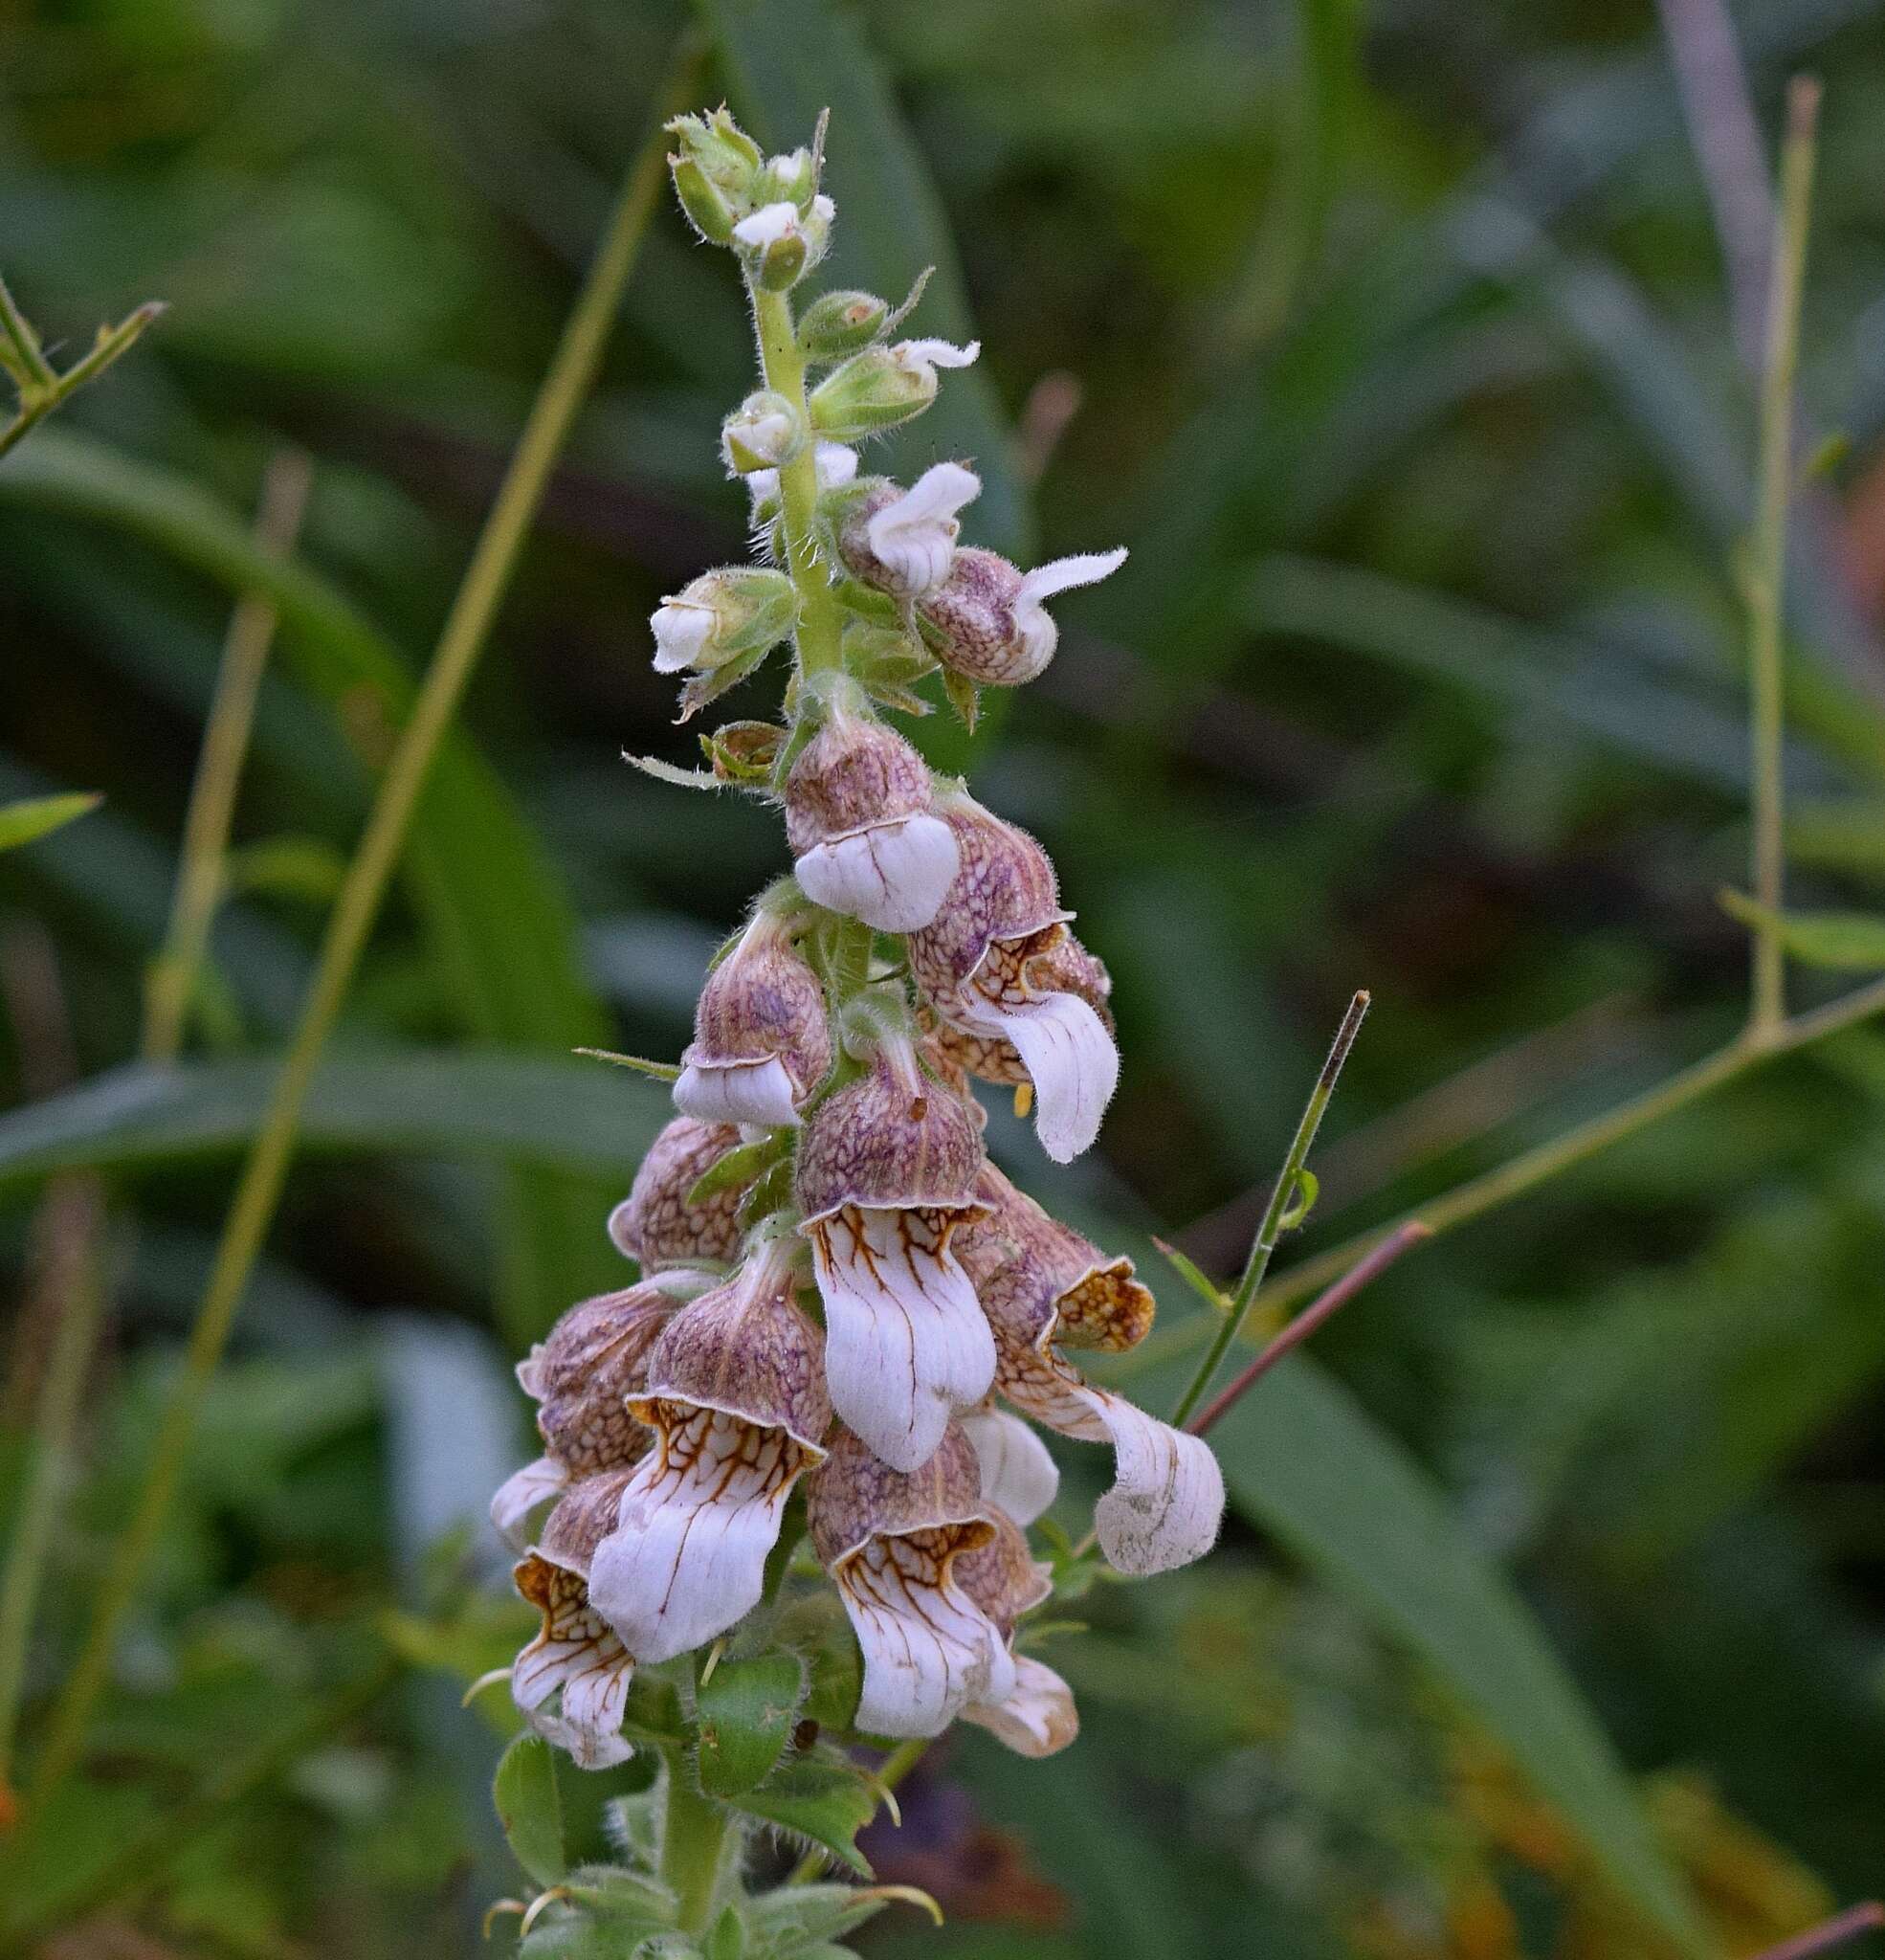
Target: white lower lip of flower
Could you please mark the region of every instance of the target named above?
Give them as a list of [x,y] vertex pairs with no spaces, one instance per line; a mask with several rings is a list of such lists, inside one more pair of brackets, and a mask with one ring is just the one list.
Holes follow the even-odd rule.
[[1050,1508],[1057,1493],[1059,1470],[1032,1426],[1006,1411],[987,1409],[965,1413],[960,1420],[977,1455],[983,1498],[1025,1527]]
[[794,1103],[794,1086],[784,1062],[775,1057],[760,1061],[714,1066],[688,1065],[674,1084],[674,1102],[682,1113],[701,1121],[769,1126],[798,1125],[800,1118]]
[[952,1414],[981,1402],[992,1381],[996,1358],[993,1337],[971,1282],[947,1247],[945,1218],[928,1208],[895,1210],[848,1206],[810,1229],[818,1284],[827,1313],[826,1374],[832,1402],[841,1419],[882,1460],[902,1473],[916,1471],[935,1454]]
[[871,552],[889,574],[898,590],[915,599],[942,584],[949,573],[959,528],[955,514],[980,493],[980,479],[960,464],[944,461],[930,468],[910,489],[870,517],[866,529]]
[[[590,1604],[585,1584],[578,1574],[551,1567],[543,1630],[518,1656],[511,1678],[513,1700],[535,1730],[566,1750],[580,1768],[600,1769],[629,1760],[633,1748],[620,1734],[635,1663],[622,1643]],[[561,1715],[546,1714],[544,1704],[561,1690]]]
[[733,236],[743,244],[754,250],[762,250],[790,235],[798,229],[799,215],[796,206],[790,202],[779,201],[765,206],[733,226]]
[[549,1457],[543,1457],[514,1473],[496,1492],[489,1506],[492,1523],[513,1549],[523,1550],[531,1536],[524,1526],[531,1513],[552,1497],[561,1496],[569,1482],[567,1467]]
[[1005,1355],[1000,1391],[1023,1412],[1059,1433],[1085,1441],[1112,1442],[1116,1459],[1116,1482],[1096,1505],[1095,1529],[1101,1549],[1114,1569],[1132,1575],[1148,1575],[1192,1562],[1211,1548],[1221,1525],[1225,1497],[1221,1469],[1207,1443],[1149,1415],[1118,1393],[1090,1385],[1058,1359],[1031,1354],[1022,1359]]
[[965,988],[949,1017],[973,1033],[1004,1038],[1017,1050],[1033,1084],[1037,1107],[1036,1129],[1043,1149],[1056,1162],[1071,1162],[1094,1144],[1118,1080],[1120,1056],[1096,1010],[1074,994],[1054,993],[1019,1001],[991,1002]]
[[1078,1718],[1071,1687],[1052,1669],[1028,1655],[1014,1656],[1015,1684],[1004,1701],[973,1704],[963,1708],[962,1719],[987,1728],[1010,1748],[1028,1758],[1044,1758],[1067,1747],[1078,1737]]
[[969,1703],[1005,1702],[1014,1685],[1014,1663],[996,1627],[949,1577],[946,1532],[920,1531],[898,1537],[873,1539],[840,1564],[834,1576],[862,1652],[865,1670],[855,1726],[869,1733],[901,1737],[939,1735]]
[[717,1410],[701,1408],[674,1427],[623,1490],[616,1531],[602,1541],[590,1565],[590,1598],[636,1657],[649,1665],[691,1651],[742,1619],[761,1600],[765,1560],[777,1539],[791,1484],[815,1455],[778,1428],[762,1427]]
[[651,616],[650,623],[655,645],[653,665],[656,673],[669,674],[684,671],[694,667],[715,630],[716,614],[704,606],[668,604],[661,605]]
[[921,813],[876,824],[818,845],[798,858],[795,869],[800,885],[814,902],[887,932],[912,932],[933,922],[956,876],[961,849],[953,833],[942,819]]

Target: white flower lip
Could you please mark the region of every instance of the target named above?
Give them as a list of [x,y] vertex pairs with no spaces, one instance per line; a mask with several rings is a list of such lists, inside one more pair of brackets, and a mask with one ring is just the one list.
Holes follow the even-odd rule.
[[[635,1660],[589,1601],[583,1577],[535,1554],[518,1568],[518,1586],[544,1614],[542,1631],[518,1656],[510,1676],[514,1703],[536,1731],[566,1750],[580,1768],[600,1770],[628,1760],[634,1750],[620,1733]],[[561,1714],[546,1713],[545,1704],[561,1691]]]
[[1024,652],[1024,665],[1029,674],[1037,674],[1052,657],[1057,646],[1058,629],[1042,601],[1058,592],[1097,583],[1113,574],[1126,560],[1128,553],[1124,546],[1106,552],[1078,554],[1055,560],[1025,573],[1015,595],[1012,617]]
[[562,1495],[569,1481],[567,1467],[544,1455],[514,1473],[495,1493],[490,1507],[491,1521],[508,1545],[521,1552],[528,1543],[529,1532],[524,1528],[529,1516],[546,1501]]
[[814,902],[887,932],[906,933],[929,924],[936,918],[959,867],[960,850],[947,824],[933,815],[919,813],[874,824],[813,847],[795,861],[799,885]]
[[801,1119],[794,1103],[794,1086],[784,1061],[775,1056],[749,1062],[685,1066],[674,1086],[675,1104],[684,1114],[700,1121],[766,1126],[798,1125]]
[[762,208],[733,226],[733,236],[749,249],[762,251],[799,231],[799,215],[796,206],[788,201],[779,201]]
[[848,1206],[809,1229],[827,1323],[826,1373],[833,1408],[876,1457],[898,1471],[915,1472],[934,1455],[955,1412],[982,1401],[993,1380],[996,1359],[993,1336],[970,1281],[947,1247],[947,1229],[930,1209],[895,1210]]
[[1024,1527],[1048,1511],[1057,1494],[1059,1474],[1052,1456],[1032,1427],[1015,1414],[992,1408],[968,1411],[959,1418],[973,1446],[980,1467],[983,1498]]
[[972,472],[956,462],[942,462],[930,467],[911,488],[872,515],[865,528],[871,551],[902,594],[915,599],[942,583],[948,574],[960,527],[956,514],[981,492],[981,481]]
[[713,635],[717,621],[713,609],[669,598],[650,616],[655,648],[653,663],[655,672],[664,674],[678,673],[694,666]]
[[965,989],[949,1016],[972,1032],[1007,1039],[1019,1054],[1034,1087],[1037,1104],[1036,1130],[1044,1151],[1056,1162],[1067,1163],[1078,1157],[1096,1141],[1106,1108],[1117,1086],[1120,1065],[1117,1048],[1095,1009],[1072,993],[1049,993],[1015,1002],[991,1003],[972,989]]
[[962,1711],[962,1719],[989,1729],[1006,1746],[1026,1757],[1039,1759],[1068,1748],[1078,1736],[1078,1719],[1071,1687],[1056,1672],[1030,1655],[1013,1656],[1014,1683],[1005,1699],[967,1704]]
[[972,366],[979,356],[981,343],[973,341],[962,346],[939,338],[919,338],[896,344],[889,351],[899,366],[919,371],[939,368],[959,369]]

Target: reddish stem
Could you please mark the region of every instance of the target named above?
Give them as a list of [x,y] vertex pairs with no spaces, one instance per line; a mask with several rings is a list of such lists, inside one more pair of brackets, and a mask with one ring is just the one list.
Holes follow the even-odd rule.
[[1885,1905],[1870,1900],[1756,1955],[1756,1960],[1805,1960],[1827,1951],[1866,1930],[1885,1929]]
[[1408,1220],[1323,1292],[1273,1338],[1254,1359],[1222,1392],[1185,1426],[1189,1433],[1202,1436],[1283,1357],[1315,1331],[1415,1244],[1432,1236],[1430,1228],[1419,1219]]

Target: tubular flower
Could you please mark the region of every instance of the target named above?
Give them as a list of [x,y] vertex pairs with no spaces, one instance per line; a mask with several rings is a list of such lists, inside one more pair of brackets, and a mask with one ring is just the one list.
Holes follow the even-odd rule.
[[863,1654],[864,1675],[855,1726],[870,1734],[905,1737],[937,1735],[969,1704],[1001,1704],[1013,1693],[1016,1668],[1001,1630],[963,1587],[957,1571],[962,1558],[989,1545],[996,1534],[981,1502],[974,1454],[960,1429],[951,1425],[929,1459],[911,1473],[882,1463],[854,1434],[838,1430],[828,1459],[809,1484],[808,1522],[814,1551],[835,1583]]
[[1032,1558],[1024,1531],[1014,1520],[991,1506],[987,1514],[994,1532],[987,1544],[959,1555],[954,1572],[959,1586],[994,1624],[1009,1649],[1014,1681],[1005,1697],[966,1704],[962,1718],[987,1728],[1010,1748],[1028,1757],[1042,1758],[1069,1746],[1078,1735],[1078,1719],[1071,1688],[1053,1669],[1029,1656],[1013,1654],[1013,1637],[1018,1617],[1052,1595],[1052,1569]]
[[944,462],[934,465],[906,492],[885,479],[865,487],[846,510],[837,534],[840,553],[849,568],[876,588],[901,599],[916,600],[942,584],[949,572],[961,525],[956,514],[981,492],[980,479],[959,463]]
[[1096,1508],[1098,1543],[1110,1563],[1123,1573],[1147,1574],[1188,1563],[1210,1548],[1221,1522],[1225,1495],[1220,1471],[1208,1444],[1148,1415],[1116,1392],[1090,1385],[1058,1352],[1063,1345],[1117,1351],[1133,1346],[1150,1328],[1152,1299],[1125,1258],[1109,1260],[1079,1235],[1053,1220],[989,1166],[979,1184],[990,1214],[962,1235],[961,1253],[996,1336],[998,1391],[1016,1410],[1050,1428],[1081,1440],[1112,1442],[1117,1481]]
[[677,1305],[676,1287],[707,1283],[703,1276],[675,1273],[656,1281],[585,1301],[567,1311],[516,1370],[520,1384],[539,1404],[536,1421],[545,1453],[508,1479],[491,1501],[492,1522],[510,1544],[521,1548],[525,1541],[524,1521],[541,1503],[580,1480],[632,1464],[648,1446],[647,1433],[628,1415],[626,1401],[642,1385],[649,1349]]
[[[1094,982],[1067,951],[1069,941],[1053,866],[1036,841],[961,793],[947,798],[941,809],[958,842],[961,865],[933,924],[908,937],[911,972],[935,1013],[956,1032],[1012,1047],[1034,1087],[1038,1103],[1037,1133],[1044,1149],[1058,1162],[1070,1162],[1093,1144],[1118,1080],[1119,1058],[1106,1022],[1085,995]],[[1076,944],[1078,960],[1091,961]]]
[[930,924],[958,872],[958,845],[950,827],[934,813],[929,771],[913,746],[886,726],[841,705],[834,707],[793,764],[785,786],[787,834],[800,885],[815,902],[886,931],[903,933]]
[[708,1170],[742,1141],[737,1125],[679,1116],[665,1125],[643,1160],[627,1197],[612,1212],[607,1224],[611,1241],[625,1256],[638,1260],[645,1275],[672,1269],[727,1265],[737,1255],[742,1236],[738,1214],[745,1191],[740,1187],[719,1190],[698,1205],[687,1202],[690,1192]]
[[649,1354],[646,1386],[628,1407],[658,1438],[623,1486],[614,1526],[596,1548],[589,1576],[593,1603],[639,1659],[653,1663],[689,1651],[724,1631],[760,1603],[766,1557],[778,1536],[787,1498],[798,1477],[823,1460],[832,1410],[823,1376],[818,1330],[794,1303],[793,1242],[772,1239],[756,1249],[736,1278],[675,1314]]
[[968,1278],[950,1248],[953,1235],[987,1211],[975,1189],[983,1153],[977,1128],[965,1104],[922,1075],[907,1043],[885,1041],[865,1076],[821,1102],[805,1128],[796,1167],[797,1194],[825,1307],[827,1373],[836,1413],[888,1465],[913,1472],[936,1451],[953,1412],[979,1403],[988,1392],[995,1366],[994,1342]]
[[1081,554],[1051,562],[1025,574],[999,554],[973,546],[955,551],[946,580],[920,601],[919,610],[942,662],[973,682],[1013,686],[1034,679],[1048,666],[1057,647],[1058,628],[1042,602],[1056,592],[1102,581],[1124,562],[1126,550]]
[[792,944],[787,923],[763,911],[709,977],[696,1008],[696,1038],[682,1056],[682,1072],[674,1088],[676,1105],[686,1115],[704,1122],[765,1125],[796,1125],[801,1106],[830,1073],[833,1054],[822,983]]
[[[581,1768],[603,1769],[629,1759],[633,1750],[619,1733],[636,1661],[589,1599],[588,1578],[597,1544],[613,1526],[619,1498],[633,1473],[620,1469],[583,1481],[563,1497],[546,1522],[541,1538],[513,1570],[518,1592],[543,1615],[541,1632],[518,1655],[511,1672],[512,1698],[534,1730],[566,1749]],[[548,1712],[547,1704],[560,1693],[560,1713]]]

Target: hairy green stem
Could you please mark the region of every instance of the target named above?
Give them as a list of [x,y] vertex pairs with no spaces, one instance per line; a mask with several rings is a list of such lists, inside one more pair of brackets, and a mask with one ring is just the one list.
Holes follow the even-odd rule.
[[0,278],[0,325],[13,350],[13,365],[18,370],[17,377],[23,401],[39,391],[56,387],[57,377],[43,354],[38,338],[19,309],[4,280]]
[[55,372],[46,360],[32,330],[0,281],[0,321],[14,350],[14,361],[22,365],[19,412],[0,433],[1,458],[38,423],[123,355],[166,309],[161,302],[146,302],[114,327],[101,331],[90,351],[62,375]]
[[1282,1232],[1285,1219],[1301,1184],[1307,1157],[1348,1055],[1367,1011],[1370,995],[1364,990],[1353,997],[1304,1108],[1236,1287],[1209,1349],[1172,1414],[1172,1425],[1182,1428],[1209,1388],[1232,1343],[1239,1337]]
[[791,402],[808,435],[801,451],[780,469],[780,493],[788,570],[800,596],[800,615],[796,639],[800,673],[806,677],[841,667],[841,612],[832,585],[832,569],[819,551],[815,524],[817,487],[814,440],[810,436],[804,357],[797,345],[791,308],[786,296],[749,284],[765,386]]
[[237,1187],[178,1378],[167,1401],[136,1509],[100,1582],[88,1637],[53,1718],[34,1788],[43,1795],[71,1771],[108,1668],[119,1629],[142,1581],[182,1472],[204,1398],[280,1198],[309,1085],[400,858],[414,807],[486,639],[565,439],[594,378],[619,300],[632,270],[664,173],[665,141],[658,128],[637,156],[543,384],[391,759],[334,907],[307,1000]]
[[662,1879],[674,1891],[677,1904],[677,1925],[683,1932],[703,1933],[711,1927],[727,1853],[728,1814],[701,1794],[694,1785],[688,1762],[677,1751],[669,1757],[667,1803],[662,1857]]
[[[164,1064],[177,1058],[223,889],[232,819],[262,678],[277,623],[277,609],[269,595],[254,590],[243,593],[233,612],[185,819],[181,860],[165,939],[147,975],[141,1054],[144,1059]],[[305,506],[311,477],[309,461],[299,451],[287,450],[273,458],[265,475],[255,531],[256,548],[278,560],[290,554]]]
[[1779,918],[1784,883],[1784,685],[1783,612],[1788,516],[1793,491],[1793,409],[1819,91],[1817,79],[1796,77],[1788,91],[1776,249],[1772,256],[1766,316],[1766,349],[1762,379],[1757,511],[1747,576],[1752,762],[1751,874],[1755,898],[1765,910],[1753,928],[1749,1032],[1758,1038],[1772,1038],[1785,1021],[1785,957]]

